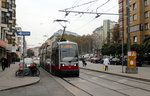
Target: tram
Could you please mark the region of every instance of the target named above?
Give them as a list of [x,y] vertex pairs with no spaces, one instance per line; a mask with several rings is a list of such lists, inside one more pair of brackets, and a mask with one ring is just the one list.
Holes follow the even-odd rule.
[[78,58],[79,56],[78,47],[77,43],[68,41],[64,40],[66,41],[53,42],[52,45],[48,46],[49,45],[45,44],[40,48],[40,59],[41,67],[42,67],[47,71],[53,74],[53,75],[64,76],[77,76],[78,78],[79,74],[79,58]]

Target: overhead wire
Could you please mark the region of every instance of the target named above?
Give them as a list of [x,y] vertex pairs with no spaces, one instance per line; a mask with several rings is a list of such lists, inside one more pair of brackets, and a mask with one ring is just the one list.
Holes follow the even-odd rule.
[[100,1],[98,0],[94,2],[90,5],[84,10],[82,11],[89,11],[89,8],[93,6],[97,1]]
[[107,3],[111,1],[109,0],[107,0],[107,1],[98,7],[96,9],[96,14],[98,10],[98,9],[103,6],[107,4]]
[[[101,16],[102,15],[96,15],[98,16],[94,18],[82,26],[77,29],[79,29],[83,28],[88,25],[88,24],[92,22],[97,18]],[[108,3],[110,0],[109,0],[97,8],[98,9]],[[109,9],[104,12],[106,12],[110,11],[112,8],[117,7],[116,5],[114,6]]]
[[75,6],[81,2],[83,0],[77,0],[73,3],[72,7]]
[[[93,6],[97,1],[99,1],[99,0],[94,0],[94,1],[91,1],[83,4],[89,4],[89,3],[93,3],[90,5],[86,9],[83,10],[85,10],[88,11],[91,6]],[[75,4],[77,2],[76,7],[79,2],[81,2],[81,0],[79,1],[78,2],[77,1],[73,4],[72,7],[69,8],[72,8]],[[80,17],[76,18],[76,20],[73,20],[76,21],[78,18],[81,18],[83,14],[80,15]],[[75,16],[79,15],[81,13],[75,14]],[[67,14],[68,15],[69,13]],[[82,5],[82,4],[81,4]],[[75,8],[75,7],[74,7]],[[67,9],[68,10],[68,9]],[[65,16],[66,17],[66,16]],[[90,22],[91,22],[91,21]]]
[[69,10],[74,8],[83,6],[97,1],[99,0],[92,0],[94,1],[89,1],[89,2],[78,5],[68,8],[64,9],[65,10]]
[[[92,4],[88,6],[85,10],[87,10],[88,11],[90,7],[94,5],[98,0],[94,0],[92,1],[78,5],[75,5],[74,7],[75,2],[72,7],[64,9],[67,10],[69,10],[74,8],[86,5],[92,3]],[[97,18],[101,16],[101,14],[97,14],[97,16],[82,26],[81,25],[78,29],[84,28],[84,27],[93,21]],[[97,12],[99,8],[104,6],[105,5],[109,2],[111,1],[109,0],[107,0],[107,1],[98,7],[96,8],[96,12]],[[116,7],[116,5],[114,6],[108,10],[106,12],[115,7]],[[80,2],[82,0],[78,1]],[[83,14],[80,16],[81,17]],[[79,12],[78,14],[80,14]],[[76,0],[76,2],[77,2],[77,1]]]

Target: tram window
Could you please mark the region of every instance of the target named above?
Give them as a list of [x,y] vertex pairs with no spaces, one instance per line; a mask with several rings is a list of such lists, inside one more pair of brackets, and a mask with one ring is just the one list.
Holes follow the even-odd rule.
[[61,54],[61,61],[77,61],[78,60],[77,49],[76,45],[61,45],[60,56]]

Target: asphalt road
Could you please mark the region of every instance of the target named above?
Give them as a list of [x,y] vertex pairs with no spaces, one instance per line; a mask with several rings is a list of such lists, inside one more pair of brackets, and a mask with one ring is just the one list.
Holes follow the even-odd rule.
[[150,96],[150,82],[148,82],[132,79],[124,77],[116,76],[108,74],[97,72],[86,70],[82,70],[84,69],[80,70],[80,77],[78,78],[65,78],[63,79],[71,84],[72,84],[86,93],[90,96]]
[[5,91],[2,91],[0,92],[0,96],[74,96],[73,94],[66,89],[60,84],[51,77],[51,75],[43,70],[39,70],[41,71],[40,79],[41,78],[40,82],[36,84],[29,86],[19,88]]
[[143,81],[127,78],[113,75],[97,72],[81,69],[80,70],[80,76],[78,77],[69,77],[61,78],[54,76],[51,75],[42,69],[41,70],[41,77],[40,75],[41,80],[40,82],[34,85],[29,86],[15,89],[5,91],[1,91],[0,94],[0,96],[75,96],[73,95],[78,96],[150,96],[150,82]]

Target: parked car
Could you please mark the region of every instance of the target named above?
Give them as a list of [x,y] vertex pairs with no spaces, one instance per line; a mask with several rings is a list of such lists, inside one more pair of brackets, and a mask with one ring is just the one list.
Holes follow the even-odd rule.
[[91,63],[100,63],[101,61],[101,59],[96,57],[92,58],[90,60]]
[[120,65],[120,59],[115,57],[115,58],[110,59],[110,64],[115,65]]

